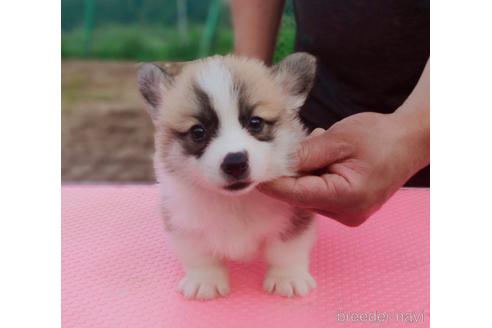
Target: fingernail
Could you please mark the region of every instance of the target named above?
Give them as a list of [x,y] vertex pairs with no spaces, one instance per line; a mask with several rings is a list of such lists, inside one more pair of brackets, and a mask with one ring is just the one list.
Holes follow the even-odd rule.
[[311,133],[310,136],[316,136],[324,133],[326,131],[322,128],[318,128],[314,129]]

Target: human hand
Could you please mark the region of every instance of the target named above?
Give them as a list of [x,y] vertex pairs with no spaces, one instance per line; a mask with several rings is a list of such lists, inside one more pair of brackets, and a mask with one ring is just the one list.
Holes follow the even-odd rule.
[[340,121],[327,130],[317,129],[302,143],[297,153],[299,177],[283,177],[259,186],[259,190],[273,197],[287,202],[297,207],[309,209],[334,219],[348,226],[359,226],[373,213],[416,172],[427,165],[429,161],[429,146],[428,123],[409,115],[405,111],[392,113],[394,114],[362,113],[354,115]]

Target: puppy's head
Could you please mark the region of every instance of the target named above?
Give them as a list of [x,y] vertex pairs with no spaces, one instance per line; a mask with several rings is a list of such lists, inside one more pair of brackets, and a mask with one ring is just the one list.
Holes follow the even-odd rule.
[[209,189],[235,194],[245,193],[257,184],[280,176],[293,174],[293,155],[299,142],[305,133],[297,117],[297,112],[310,90],[315,74],[315,58],[304,53],[295,53],[269,69],[259,61],[231,56],[215,56],[186,65],[179,75],[174,77],[158,66],[145,63],[139,70],[139,89],[148,104],[149,113],[155,125],[156,161],[157,176],[163,170]]

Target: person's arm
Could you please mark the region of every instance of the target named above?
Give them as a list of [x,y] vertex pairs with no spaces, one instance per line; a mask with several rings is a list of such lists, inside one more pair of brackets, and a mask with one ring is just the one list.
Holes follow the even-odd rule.
[[395,118],[401,121],[401,124],[408,129],[409,138],[412,139],[415,144],[415,148],[419,150],[415,159],[417,162],[414,166],[421,168],[429,164],[430,160],[430,80],[430,64],[428,60],[417,84],[412,92],[403,104],[398,109],[394,114]]
[[[429,64],[428,61],[416,86],[405,102],[393,114],[382,114],[369,112],[352,115],[338,122],[326,131],[318,129],[302,143],[298,151],[300,177],[284,177],[260,186],[259,189],[269,195],[287,202],[295,206],[312,210],[350,226],[356,226],[362,223],[376,210],[413,175],[429,163]],[[320,175],[313,175],[308,172],[323,170]]]
[[231,0],[231,7],[234,29],[234,36],[235,40],[234,51],[236,55],[250,57],[259,59],[263,61],[267,64],[271,64],[275,47],[276,40],[285,0]]

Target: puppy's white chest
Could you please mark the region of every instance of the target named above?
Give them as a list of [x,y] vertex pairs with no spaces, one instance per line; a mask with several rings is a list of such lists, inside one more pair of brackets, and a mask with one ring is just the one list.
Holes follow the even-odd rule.
[[271,224],[265,223],[258,218],[253,219],[241,217],[235,217],[229,214],[217,219],[215,224],[212,223],[204,227],[202,234],[211,252],[233,260],[246,260],[252,258],[256,253],[262,242],[268,234],[273,228]]
[[212,253],[219,256],[235,260],[247,260],[254,256],[264,240],[283,231],[288,223],[290,211],[289,207],[256,191],[240,197],[230,197],[219,195],[209,195],[202,193],[186,192],[182,190],[166,197],[166,207],[170,213],[171,226],[182,232],[188,232],[199,238],[198,243]]

